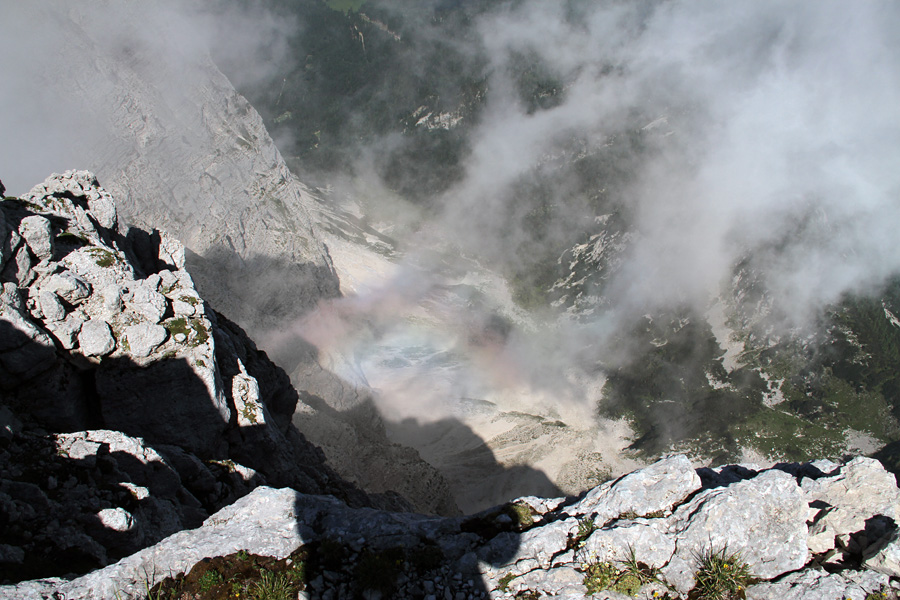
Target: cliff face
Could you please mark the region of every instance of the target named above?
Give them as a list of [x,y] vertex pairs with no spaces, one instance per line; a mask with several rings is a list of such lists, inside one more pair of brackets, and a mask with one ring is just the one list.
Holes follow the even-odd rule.
[[180,40],[170,40],[164,17],[128,2],[111,10],[118,24],[113,28],[103,25],[107,10],[88,5],[60,10],[56,6],[37,14],[53,24],[61,46],[61,60],[47,68],[63,89],[59,89],[93,116],[97,131],[79,164],[88,165],[109,187],[125,220],[144,228],[163,228],[185,245],[199,289],[222,311],[255,330],[276,326],[283,317],[304,313],[320,299],[339,295],[339,284],[319,231],[309,213],[313,202],[310,191],[290,172],[256,111],[202,51],[181,50],[167,45]]
[[[199,294],[184,266],[184,247],[168,234],[129,228],[120,233],[115,202],[88,171],[53,176],[23,197],[0,202],[0,394],[4,427],[1,493],[5,516],[3,578],[63,573],[96,566],[188,527],[262,483],[286,485],[313,493],[333,493],[355,504],[372,504],[372,500],[330,470],[320,450],[311,444],[290,424],[299,399],[286,374],[267,359],[237,326],[212,310]],[[401,501],[388,501],[384,506],[406,507]]]

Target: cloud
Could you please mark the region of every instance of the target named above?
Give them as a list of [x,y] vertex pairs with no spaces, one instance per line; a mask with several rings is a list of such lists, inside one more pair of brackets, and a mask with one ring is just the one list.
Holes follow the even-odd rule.
[[[483,20],[481,30],[493,65],[487,114],[474,134],[466,179],[447,196],[447,228],[460,234],[466,245],[493,254],[518,245],[498,235],[520,198],[508,191],[574,137],[594,152],[624,130],[643,131],[645,147],[632,181],[615,199],[633,215],[638,236],[625,265],[607,292],[616,305],[662,306],[678,300],[705,302],[730,276],[735,263],[752,251],[767,261],[758,264],[786,314],[798,319],[849,290],[868,290],[900,269],[900,253],[891,251],[900,219],[900,103],[900,40],[896,37],[900,11],[894,3],[873,2],[851,7],[835,2],[770,2],[552,3],[528,1],[510,5]],[[566,85],[559,104],[530,113],[517,97],[509,78],[510,63],[524,52],[546,66]],[[575,211],[585,206],[570,201],[564,188],[554,201]]]

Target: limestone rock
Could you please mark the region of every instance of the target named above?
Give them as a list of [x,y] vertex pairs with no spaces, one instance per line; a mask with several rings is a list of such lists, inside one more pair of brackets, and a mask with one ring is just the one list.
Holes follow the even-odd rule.
[[241,550],[266,556],[285,557],[311,537],[307,528],[298,522],[295,516],[295,492],[261,487],[209,518],[200,529],[177,533],[156,546],[146,549],[115,564],[57,587],[58,591],[71,598],[96,599],[111,599],[117,594],[130,595],[143,592],[146,585],[153,585],[169,574],[185,572],[203,558],[226,555]]
[[900,542],[900,537],[895,529],[887,539],[883,540],[864,551],[866,556],[864,563],[866,567],[873,570],[887,575],[891,577],[900,577]]
[[117,533],[135,533],[136,526],[134,518],[128,511],[123,508],[120,507],[112,509],[104,509],[97,513],[97,517],[101,525],[105,528]]
[[[57,359],[53,343],[45,332],[35,326],[28,317],[15,306],[4,302],[0,302],[0,373],[0,387],[9,389],[49,369]],[[7,292],[5,296],[9,299],[16,294],[5,287],[12,284],[8,283],[3,285]]]
[[[9,253],[6,240],[7,240],[10,232],[9,229],[9,225],[7,224],[5,214],[0,210],[0,272],[3,272]],[[14,240],[10,240],[11,243]]]
[[593,560],[604,562],[620,563],[630,558],[629,554],[633,552],[635,558],[651,567],[662,568],[669,562],[676,550],[676,539],[666,534],[665,524],[659,519],[639,519],[638,521],[627,523],[612,527],[605,527],[591,534],[577,552],[578,562],[589,562]]
[[3,280],[11,281],[15,281],[18,287],[26,287],[33,281],[35,273],[31,270],[35,263],[27,246],[23,243],[15,244],[15,240],[10,240],[11,255],[7,261],[3,270],[0,274]]
[[102,314],[107,317],[111,317],[116,314],[122,311],[123,307],[123,303],[122,298],[123,294],[123,290],[121,286],[117,284],[109,284],[100,291],[100,295],[102,303]]
[[32,253],[40,260],[48,259],[52,256],[53,248],[53,240],[50,222],[47,218],[37,215],[32,215],[23,218],[19,225],[18,231],[25,240]]
[[246,427],[264,424],[265,420],[264,408],[259,399],[259,386],[257,381],[248,375],[242,362],[238,359],[239,373],[232,378],[232,396],[237,414],[238,426]]
[[0,406],[0,438],[4,438],[9,439],[15,434],[21,431],[22,424],[9,409],[4,406]]
[[640,516],[666,511],[700,488],[701,484],[700,479],[684,455],[676,455],[648,467],[629,474],[615,481],[608,482],[592,490],[579,502],[565,509],[566,514],[575,516],[594,515],[600,523],[627,513],[633,513]]
[[[48,575],[99,567],[184,528],[197,526],[209,514],[268,481],[314,493],[331,492],[357,506],[378,503],[335,474],[320,453],[290,423],[299,398],[288,377],[235,326],[213,312],[201,298],[184,266],[184,249],[176,239],[162,233],[123,236],[110,228],[116,221],[112,200],[89,172],[68,172],[51,177],[19,200],[0,201],[5,262],[0,293],[0,377],[3,429],[0,433],[0,480],[9,482],[0,493],[0,507],[10,558],[25,557],[18,572],[0,562],[0,578],[7,580],[35,569]],[[43,253],[47,223],[56,254],[36,262],[35,252]],[[34,215],[22,232],[7,226]],[[384,503],[408,509],[406,504],[386,494]],[[182,302],[181,315],[170,316],[170,305]],[[90,206],[99,205],[106,215],[94,215]],[[153,448],[166,447],[168,462]]]
[[96,374],[96,387],[102,416],[106,425],[130,434],[145,437],[153,442],[178,445],[202,455],[211,453],[221,442],[221,435],[229,421],[230,412],[224,398],[217,393],[212,395],[206,381],[202,381],[187,358],[170,358],[155,361],[143,367],[124,364],[116,368],[100,368]]
[[878,592],[888,584],[888,578],[883,574],[865,571],[857,572],[848,571],[832,574],[818,570],[806,570],[791,574],[776,582],[759,584],[748,587],[746,591],[746,600],[844,600],[848,598],[864,600],[871,594]]
[[811,506],[816,509],[810,528],[809,547],[811,552],[818,553],[827,551],[835,547],[835,539],[840,538],[844,544],[850,534],[864,530],[868,519],[880,515],[893,519],[895,523],[900,523],[900,494],[894,476],[885,470],[879,462],[873,459],[857,457],[829,476],[802,479],[801,486]]
[[76,305],[90,296],[92,289],[89,283],[84,279],[75,273],[68,271],[65,271],[51,276],[41,284],[41,293],[47,292],[55,294],[71,304]]
[[739,551],[741,559],[748,564],[753,576],[766,579],[800,568],[806,563],[808,555],[806,518],[807,514],[807,499],[792,476],[777,470],[768,470],[753,478],[724,487],[706,490],[676,510],[670,518],[670,526],[677,548],[675,555],[663,572],[667,580],[685,593],[693,586],[693,575],[697,567],[695,558],[705,552],[727,550],[733,552]]
[[[201,559],[241,551],[283,557],[301,545],[328,540],[341,562],[309,582],[308,596],[316,598],[358,596],[356,566],[359,556],[401,547],[412,557],[427,547],[442,550],[443,563],[425,576],[404,571],[392,597],[467,598],[482,589],[493,598],[511,598],[526,592],[548,598],[588,598],[582,562],[601,561],[620,566],[631,557],[659,572],[668,584],[675,586],[684,599],[693,585],[696,555],[705,549],[725,547],[739,554],[761,581],[746,589],[746,598],[760,600],[863,599],[889,586],[889,575],[867,570],[832,573],[806,566],[806,497],[792,474],[776,469],[743,471],[744,478],[724,479],[671,507],[670,516],[635,517],[628,515],[613,519],[581,540],[571,537],[583,521],[567,513],[578,502],[562,499],[542,503],[550,508],[525,530],[495,531],[498,523],[485,517],[443,518],[350,507],[333,498],[261,487],[206,520],[200,529],[178,533],[107,568],[69,582],[49,581],[38,589],[45,595],[55,592],[84,598],[104,598],[114,590],[121,594],[187,570]],[[637,597],[648,598],[676,594],[662,582],[647,582]],[[139,523],[137,514],[133,525],[121,510],[104,512],[112,524],[110,533]],[[631,475],[631,483],[655,478],[672,465],[656,464]],[[627,596],[605,589],[592,597],[619,600]],[[36,587],[0,588],[0,599]],[[781,465],[787,472],[808,473],[808,466]],[[601,486],[617,508],[622,505],[609,486]],[[673,469],[672,484],[685,485],[683,473]],[[592,503],[592,514],[606,514],[602,503]],[[30,498],[35,492],[26,486],[15,493]],[[202,472],[205,467],[194,464],[183,469]],[[150,564],[163,573],[147,569]]]
[[[275,326],[284,318],[306,312],[322,298],[339,295],[339,284],[320,230],[311,213],[317,204],[311,191],[291,173],[258,113],[208,58],[194,58],[180,66],[187,75],[179,79],[180,85],[160,86],[172,73],[165,36],[144,36],[148,18],[141,3],[105,7],[99,16],[91,5],[78,5],[63,16],[38,6],[32,9],[39,21],[63,20],[55,39],[61,59],[43,67],[43,80],[70,106],[81,106],[91,114],[107,115],[100,139],[80,148],[82,160],[109,186],[110,195],[97,189],[93,176],[79,171],[73,179],[50,182],[41,194],[61,198],[69,194],[85,199],[88,210],[73,213],[80,227],[89,214],[101,230],[115,230],[116,216],[145,229],[160,228],[170,232],[155,239],[153,255],[174,271],[185,268],[185,246],[197,259],[191,263],[203,297],[225,313],[239,317],[243,324]],[[112,18],[124,38],[142,39],[144,44],[127,53],[118,51],[92,22]],[[260,292],[272,299],[265,308],[258,306]],[[99,231],[84,235],[94,245]]]
[[79,345],[82,352],[87,356],[104,356],[112,352],[116,346],[116,342],[108,323],[99,319],[91,319],[82,325],[78,337]]
[[180,479],[175,471],[163,458],[160,454],[146,444],[142,439],[129,436],[117,431],[107,430],[93,430],[68,434],[58,434],[57,439],[58,448],[71,458],[79,460],[86,460],[100,456],[110,455],[117,458],[116,462],[121,464],[121,469],[128,474],[130,481],[148,488],[158,495],[170,495],[175,493],[180,486]]
[[45,320],[51,322],[55,322],[62,321],[66,315],[66,310],[55,293],[45,290],[40,292],[40,304],[41,312]]
[[77,337],[84,322],[82,315],[70,313],[63,321],[48,321],[46,324],[48,330],[64,349],[70,350],[76,347],[77,343]]
[[159,325],[148,323],[142,323],[125,328],[124,335],[132,354],[138,357],[147,357],[166,340],[168,334],[165,328]]
[[166,299],[163,295],[158,293],[153,285],[149,283],[145,283],[136,287],[133,291],[131,297],[128,301],[128,305],[130,309],[139,314],[153,324],[157,323],[161,320],[167,309],[167,303]]

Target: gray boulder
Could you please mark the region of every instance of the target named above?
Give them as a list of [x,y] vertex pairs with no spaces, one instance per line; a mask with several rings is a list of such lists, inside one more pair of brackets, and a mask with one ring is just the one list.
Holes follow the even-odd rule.
[[54,292],[43,290],[39,294],[40,309],[44,319],[49,322],[57,322],[65,319],[66,313],[66,309],[60,301],[58,296]]
[[750,586],[746,590],[746,600],[847,600],[867,600],[871,594],[875,594],[888,587],[888,576],[870,571],[847,571],[831,574],[824,571],[811,569],[789,574],[776,582],[768,582]]
[[36,215],[32,215],[24,218],[20,222],[18,230],[21,235],[32,252],[39,260],[46,260],[51,258],[53,251],[53,237],[49,220],[42,216]]
[[78,336],[78,340],[81,351],[85,356],[95,356],[99,357],[108,355],[116,348],[116,342],[109,325],[106,321],[99,319],[92,319],[82,324]]
[[[41,593],[55,591],[71,598],[106,600],[117,597],[133,597],[144,593],[147,586],[153,586],[167,576],[184,572],[204,558],[227,555],[241,550],[265,556],[285,557],[314,536],[310,529],[299,523],[295,515],[295,492],[261,487],[207,519],[201,528],[174,534],[159,544],[141,551],[113,565],[66,583],[52,582],[41,589]],[[4,593],[0,587],[0,599]]]
[[76,274],[70,271],[63,271],[60,273],[52,275],[41,283],[41,293],[46,292],[53,293],[71,304],[76,305],[89,297],[92,291],[91,285],[83,278]]
[[156,324],[161,320],[167,309],[167,302],[165,297],[156,291],[155,286],[146,282],[145,283],[136,285],[129,300],[127,301],[128,307],[151,323]]
[[640,516],[666,511],[700,488],[701,484],[699,477],[686,457],[682,455],[677,455],[624,476],[617,480],[606,483],[592,490],[580,501],[564,510],[565,514],[574,516],[595,515],[597,522],[602,523],[623,514],[631,513]]
[[159,325],[148,323],[140,323],[140,324],[129,326],[125,328],[124,333],[125,339],[128,343],[130,352],[137,357],[147,357],[166,340],[168,334],[165,328]]
[[811,506],[815,507],[809,532],[809,547],[811,552],[819,553],[834,549],[836,539],[844,546],[848,543],[850,534],[866,530],[866,521],[878,515],[890,518],[896,523],[900,523],[900,495],[894,475],[886,471],[877,460],[858,456],[838,469],[837,473],[824,477],[802,479],[801,486]]

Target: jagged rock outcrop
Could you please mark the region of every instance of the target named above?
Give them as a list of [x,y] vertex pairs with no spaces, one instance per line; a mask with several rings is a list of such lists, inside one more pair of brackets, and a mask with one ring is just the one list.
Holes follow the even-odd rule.
[[214,312],[198,293],[184,266],[184,247],[168,234],[128,229],[120,233],[115,203],[90,172],[73,171],[53,176],[27,194],[0,202],[0,417],[0,501],[3,523],[0,564],[3,579],[82,571],[102,565],[202,521],[208,515],[265,482],[313,493],[332,493],[358,506],[372,503],[404,510],[408,505],[395,496],[372,500],[329,469],[320,450],[308,442],[291,424],[298,397],[286,374],[267,359],[236,325]]
[[[899,507],[897,486],[868,495],[864,489],[847,497],[837,494],[823,500],[821,490],[837,488],[864,475],[879,482],[891,477],[875,460],[858,458],[841,465],[825,461],[757,470],[751,465],[694,470],[684,456],[676,456],[600,486],[577,498],[544,499],[529,497],[468,517],[446,518],[350,508],[336,499],[262,487],[206,520],[200,529],[182,532],[102,570],[72,581],[50,580],[0,588],[0,598],[47,598],[54,592],[81,598],[141,597],[148,587],[190,569],[208,557],[245,554],[304,559],[300,598],[384,597],[401,598],[514,598],[530,592],[530,597],[619,599],[629,597],[590,580],[591,565],[623,566],[630,557],[641,564],[646,579],[636,592],[638,598],[686,598],[693,587],[703,552],[725,549],[747,565],[751,579],[740,597],[756,599],[840,600],[896,596],[900,572],[885,561],[870,565],[868,550],[896,543],[897,523],[886,514]],[[866,518],[859,531],[827,530],[839,541],[847,536],[855,542],[821,554],[809,551],[822,538],[816,517],[824,512],[852,511]],[[389,574],[387,581],[359,568],[360,563],[380,564]],[[874,533],[865,524],[874,520],[890,524]]]

